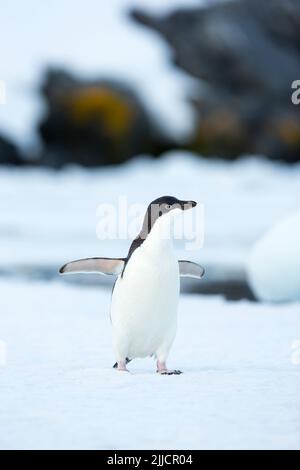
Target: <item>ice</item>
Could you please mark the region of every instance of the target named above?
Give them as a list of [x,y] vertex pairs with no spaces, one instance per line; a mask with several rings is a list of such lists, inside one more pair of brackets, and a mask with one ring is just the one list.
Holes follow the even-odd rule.
[[255,243],[248,260],[247,269],[249,280],[253,289],[258,299],[266,301],[276,301],[278,302],[294,300],[300,300],[300,213],[296,212],[291,214],[280,221],[273,227],[260,239]]
[[111,344],[109,312],[110,292],[99,288],[76,287],[56,282],[23,282],[0,280],[0,340],[6,344],[7,365],[0,367],[0,448],[5,449],[225,449],[300,449],[299,364],[291,359],[296,352],[293,348],[300,337],[300,303],[274,306],[245,302],[226,302],[220,298],[182,295],[180,302],[178,334],[171,352],[169,366],[185,371],[181,376],[157,376],[153,360],[136,360],[129,364],[130,374],[118,372],[111,367],[114,362]]

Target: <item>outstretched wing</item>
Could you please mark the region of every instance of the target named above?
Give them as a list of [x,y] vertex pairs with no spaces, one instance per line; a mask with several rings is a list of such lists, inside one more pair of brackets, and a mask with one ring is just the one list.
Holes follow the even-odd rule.
[[121,258],[88,258],[86,259],[82,259],[70,262],[61,267],[59,271],[60,274],[65,274],[88,273],[93,273],[109,275],[119,275],[122,271],[124,267],[125,260]]
[[180,260],[178,261],[179,265],[180,276],[183,277],[190,277],[200,279],[204,276],[205,270],[202,266],[196,263],[189,261],[184,260]]

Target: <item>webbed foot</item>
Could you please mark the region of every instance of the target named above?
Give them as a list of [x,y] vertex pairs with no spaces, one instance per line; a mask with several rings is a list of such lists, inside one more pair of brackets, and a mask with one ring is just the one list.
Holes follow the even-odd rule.
[[157,373],[159,373],[161,375],[179,375],[183,372],[179,370],[168,369],[166,365],[166,362],[163,362],[157,361]]
[[158,373],[161,375],[178,375],[182,374],[182,371],[178,370],[166,369],[162,370],[157,370],[157,374]]

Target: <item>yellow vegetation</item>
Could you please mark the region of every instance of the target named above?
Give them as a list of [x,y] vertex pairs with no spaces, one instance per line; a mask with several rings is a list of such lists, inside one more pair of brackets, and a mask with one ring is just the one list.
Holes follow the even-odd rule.
[[290,146],[296,146],[300,144],[300,124],[298,120],[289,117],[278,119],[275,123],[275,130],[280,140],[281,140]]
[[90,87],[79,88],[68,97],[64,103],[68,112],[71,116],[71,119],[78,125],[84,126],[90,124],[99,125],[99,129],[112,139],[124,138],[127,134],[131,126],[135,115],[135,111],[133,107],[126,98],[119,93],[105,87],[89,86]]

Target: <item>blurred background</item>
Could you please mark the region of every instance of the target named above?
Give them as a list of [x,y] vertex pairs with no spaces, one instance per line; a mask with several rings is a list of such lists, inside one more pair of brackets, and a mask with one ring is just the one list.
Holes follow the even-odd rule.
[[[300,3],[296,0],[234,0],[230,1],[172,0],[49,1],[43,2],[3,2],[0,46],[2,95],[0,113],[0,276],[22,279],[56,279],[59,266],[69,260],[91,256],[126,256],[130,240],[98,240],[96,234],[96,209],[101,202],[116,204],[120,195],[126,195],[130,203],[147,203],[158,196],[169,194],[185,199],[193,198],[205,205],[205,241],[201,250],[184,254],[183,244],[177,246],[179,255],[198,261],[207,268],[204,282],[185,281],[182,290],[198,293],[225,295],[229,299],[287,301],[300,299],[299,207],[300,191],[300,107],[292,102],[292,82],[300,78]],[[110,278],[70,277],[69,282],[110,284]],[[278,286],[278,272],[283,274]]]

